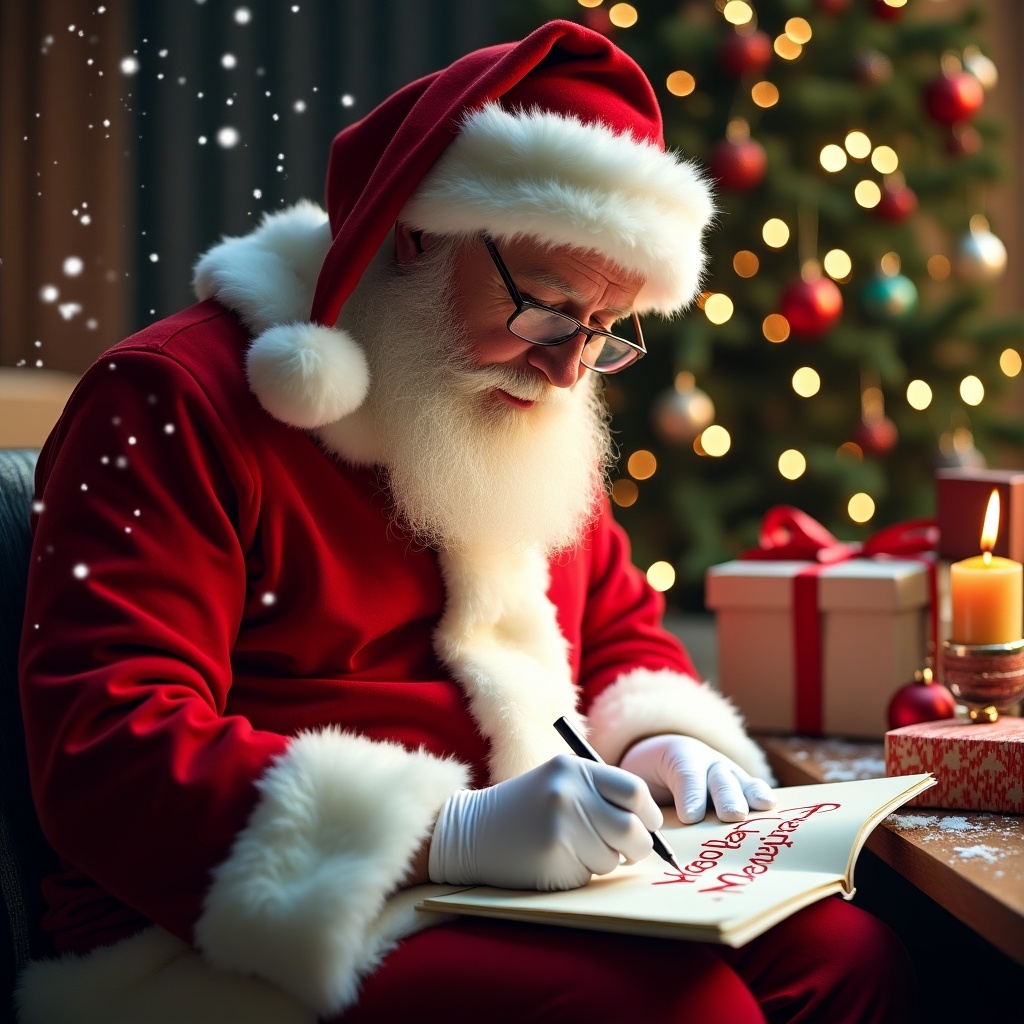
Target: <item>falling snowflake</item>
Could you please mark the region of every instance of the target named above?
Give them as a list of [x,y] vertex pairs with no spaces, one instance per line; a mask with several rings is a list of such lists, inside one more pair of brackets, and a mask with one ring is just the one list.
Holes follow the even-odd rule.
[[305,101],[300,99],[294,103],[293,108],[296,113],[302,113],[306,111],[307,106]]
[[133,56],[129,56],[122,59],[120,63],[120,68],[123,74],[130,76],[136,74],[139,70],[140,65],[138,59]]
[[240,7],[234,11],[234,19],[237,24],[248,24],[251,20],[251,11],[245,7]]
[[80,563],[73,567],[73,575],[78,579],[85,579],[89,574],[89,567],[83,563]]
[[159,261],[159,254],[155,253],[150,253],[149,258],[150,262],[155,263]]
[[225,149],[232,148],[240,142],[240,134],[236,128],[232,127],[222,127],[217,134],[217,141],[220,146]]
[[65,320],[70,320],[77,315],[82,312],[82,308],[81,304],[74,302],[63,303],[58,306],[58,310],[61,316]]
[[221,63],[224,68],[230,69],[236,67],[237,63],[237,59],[233,54],[227,53],[222,56]]
[[353,106],[355,102],[355,98],[350,94],[343,94],[340,99],[341,105],[344,107],[349,107]]
[[253,190],[253,197],[257,199],[262,198],[262,190],[258,188]]
[[262,595],[261,600],[265,606],[270,606],[276,603],[276,595],[271,592],[267,592]]
[[76,256],[68,256],[63,263],[63,273],[67,276],[71,277],[78,276],[82,271],[84,267],[83,260]]

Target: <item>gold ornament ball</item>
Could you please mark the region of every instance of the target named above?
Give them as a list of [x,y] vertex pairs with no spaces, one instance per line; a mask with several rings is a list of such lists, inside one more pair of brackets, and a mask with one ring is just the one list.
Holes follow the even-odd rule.
[[670,387],[656,398],[651,411],[652,424],[660,437],[666,442],[682,446],[687,445],[714,421],[715,411],[713,403],[709,396],[700,389],[694,387],[681,391]]
[[1004,243],[990,230],[972,230],[961,239],[958,245],[955,264],[957,275],[962,279],[968,281],[989,281],[1000,277],[1006,269],[1007,253]]

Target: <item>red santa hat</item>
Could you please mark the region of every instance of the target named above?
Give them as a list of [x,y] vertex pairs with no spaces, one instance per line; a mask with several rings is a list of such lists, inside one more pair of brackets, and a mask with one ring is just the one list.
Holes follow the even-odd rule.
[[323,425],[351,412],[365,394],[366,370],[356,341],[334,326],[344,304],[397,221],[431,233],[469,237],[485,231],[499,239],[526,235],[550,245],[567,245],[593,251],[645,279],[636,302],[637,311],[670,315],[684,308],[697,293],[704,263],[701,236],[714,211],[707,180],[697,168],[665,150],[661,115],[653,89],[638,65],[604,36],[574,23],[554,20],[519,42],[480,49],[405,87],[333,139],[325,194],[333,240],[319,273],[308,326],[302,331],[276,332],[255,342],[249,357],[250,384],[266,408],[283,420],[307,427]]

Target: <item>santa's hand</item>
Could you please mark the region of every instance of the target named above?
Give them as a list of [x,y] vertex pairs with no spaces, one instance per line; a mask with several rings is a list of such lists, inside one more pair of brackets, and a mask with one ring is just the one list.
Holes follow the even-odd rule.
[[607,874],[620,863],[620,854],[633,861],[645,857],[652,850],[651,830],[659,828],[663,820],[660,810],[641,780],[617,767],[589,762],[567,755],[559,755],[527,773],[485,789],[459,791],[451,795],[438,815],[429,850],[429,877],[434,883],[483,884],[512,888],[559,890],[583,886],[593,874]]
[[693,823],[704,819],[709,792],[718,817],[725,822],[740,821],[750,810],[763,811],[775,806],[775,796],[766,781],[751,776],[737,764],[700,740],[690,737],[672,734],[656,736],[640,741],[627,751],[620,763],[621,767],[637,775],[647,783],[654,798],[663,805],[673,801],[680,819],[685,823]]

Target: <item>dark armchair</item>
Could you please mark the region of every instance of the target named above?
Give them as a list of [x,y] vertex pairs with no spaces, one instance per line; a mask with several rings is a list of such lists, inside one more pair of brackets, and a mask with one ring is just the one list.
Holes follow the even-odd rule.
[[0,941],[3,945],[0,966],[0,1020],[13,1019],[12,993],[17,972],[28,959],[47,954],[48,948],[40,926],[43,910],[40,880],[55,865],[55,857],[41,833],[31,798],[18,691],[17,660],[31,543],[29,517],[37,452],[29,449],[0,449],[0,885],[3,907],[0,916]]

